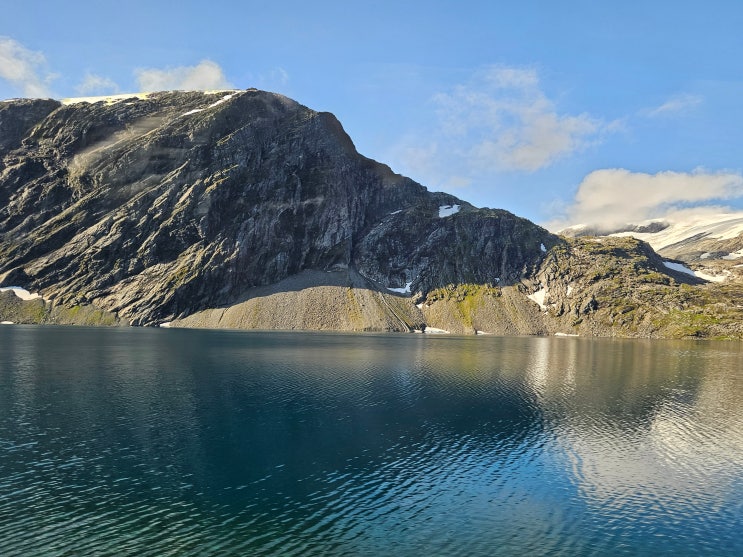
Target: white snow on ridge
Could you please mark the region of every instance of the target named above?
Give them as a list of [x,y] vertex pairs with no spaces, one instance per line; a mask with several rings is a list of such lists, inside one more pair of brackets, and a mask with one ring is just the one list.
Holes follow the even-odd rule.
[[217,106],[229,100],[234,97],[237,94],[233,92],[227,95],[208,106],[208,108],[212,108]]
[[459,204],[453,205],[447,205],[439,207],[439,218],[442,218],[450,216],[459,212],[461,208]]
[[0,292],[9,290],[13,291],[16,296],[21,299],[25,301],[37,299],[43,297],[37,293],[32,293],[20,287],[14,286],[10,287],[0,287]]
[[[187,116],[198,113],[203,111],[217,106],[225,102],[234,97],[237,93],[233,92],[228,94],[215,102],[209,105],[205,108],[194,109],[187,112],[180,116]],[[211,92],[207,94],[212,94]]]
[[[743,231],[743,212],[736,213],[702,214],[676,221],[672,218],[662,220],[669,223],[668,227],[658,232],[652,233],[623,232],[612,234],[610,236],[631,236],[649,243],[656,251],[696,236],[701,235],[707,239],[723,240],[737,238]],[[639,224],[644,225],[662,221],[650,220]]]
[[[150,92],[140,92],[136,93],[127,93],[110,95],[66,98],[59,100],[64,105],[68,105],[80,103],[96,103],[102,101],[111,104],[121,101],[133,98],[146,99],[153,93]],[[240,91],[227,89],[225,90],[218,90],[196,91],[194,92],[200,92],[205,95],[213,95],[223,93],[230,93],[209,107],[214,106],[220,102],[224,102]]]
[[68,105],[80,103],[89,103],[91,104],[103,101],[108,104],[112,104],[124,100],[133,98],[144,99],[148,98],[149,93],[124,93],[126,94],[121,94],[102,96],[79,97],[73,98],[65,98],[60,101],[63,105]]

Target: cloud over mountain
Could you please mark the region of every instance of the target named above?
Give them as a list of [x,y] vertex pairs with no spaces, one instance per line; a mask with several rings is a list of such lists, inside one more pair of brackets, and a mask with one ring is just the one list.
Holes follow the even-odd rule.
[[103,76],[88,72],[81,83],[76,86],[77,93],[84,96],[91,95],[118,94],[121,90],[119,85],[111,79]]
[[182,66],[164,69],[148,68],[135,70],[135,75],[140,91],[145,92],[172,90],[209,90],[230,89],[235,87],[226,77],[222,68],[216,63],[210,60],[204,60],[194,66]]
[[533,172],[549,166],[561,159],[573,155],[602,140],[603,135],[613,130],[616,124],[607,122],[586,113],[572,114],[561,111],[543,90],[538,73],[535,69],[500,66],[491,66],[476,72],[467,82],[435,95],[432,100],[436,117],[430,129],[412,134],[404,141],[400,151],[401,166],[410,168],[411,172],[433,183],[447,184],[466,183],[483,176],[499,172]]
[[573,203],[564,209],[562,218],[550,226],[554,229],[573,224],[604,225],[608,227],[660,217],[675,211],[692,208],[703,209],[711,205],[743,197],[743,176],[737,173],[729,172],[712,173],[701,170],[689,173],[668,171],[651,174],[635,172],[619,168],[598,170],[587,175],[578,187]]

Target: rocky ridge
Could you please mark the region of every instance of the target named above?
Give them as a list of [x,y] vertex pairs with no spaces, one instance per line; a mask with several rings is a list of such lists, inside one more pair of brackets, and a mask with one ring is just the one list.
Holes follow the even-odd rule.
[[716,213],[696,211],[690,209],[662,219],[649,220],[639,224],[629,224],[613,228],[579,225],[562,230],[560,234],[571,237],[582,237],[589,236],[602,237],[613,236],[617,237],[630,236],[647,242],[662,256],[669,259],[681,261],[700,276],[714,282],[723,282],[743,279],[743,212],[720,212]]

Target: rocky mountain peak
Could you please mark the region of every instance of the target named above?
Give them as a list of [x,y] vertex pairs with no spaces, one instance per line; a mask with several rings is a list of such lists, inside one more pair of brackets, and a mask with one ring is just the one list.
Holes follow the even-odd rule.
[[561,241],[545,230],[505,211],[478,209],[448,194],[432,191],[359,154],[334,115],[312,110],[281,95],[255,90],[214,92],[168,92],[73,101],[7,101],[0,104],[0,286],[21,286],[63,306],[92,304],[135,324],[152,324],[235,302],[253,288],[274,284],[305,271],[351,270],[377,289],[395,288],[422,294],[452,282],[514,283],[538,265],[547,249]]

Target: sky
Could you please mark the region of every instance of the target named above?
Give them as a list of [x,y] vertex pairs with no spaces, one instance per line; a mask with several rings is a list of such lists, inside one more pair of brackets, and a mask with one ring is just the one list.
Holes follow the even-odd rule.
[[743,210],[743,3],[737,0],[511,1],[304,1],[110,1],[0,0],[0,100],[21,97],[71,97],[175,89],[240,89],[255,87],[284,94],[315,110],[335,113],[361,153],[434,190],[447,191],[477,206],[506,209],[555,230],[572,223],[619,224],[693,211]]

